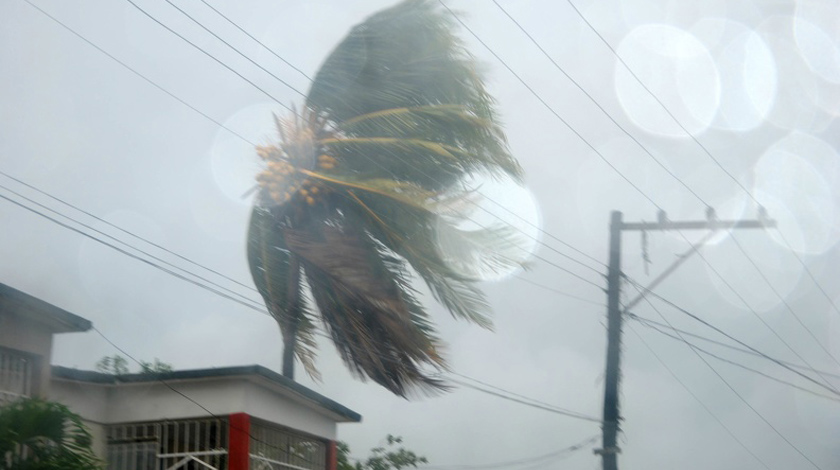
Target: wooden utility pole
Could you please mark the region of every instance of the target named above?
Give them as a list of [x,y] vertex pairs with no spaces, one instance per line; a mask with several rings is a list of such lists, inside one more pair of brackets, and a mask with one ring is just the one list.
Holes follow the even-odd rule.
[[[759,217],[755,220],[718,221],[713,208],[707,208],[705,221],[695,221],[673,222],[669,221],[664,211],[659,212],[657,222],[624,223],[621,211],[612,211],[610,226],[610,242],[607,281],[607,351],[602,431],[603,435],[602,447],[594,451],[603,458],[603,470],[617,470],[617,454],[621,452],[617,442],[620,419],[619,403],[620,353],[623,313],[620,304],[621,266],[621,231],[638,231],[642,232],[672,230],[711,230],[745,228],[760,228],[775,227],[777,222],[767,219],[763,208],[759,208]],[[634,304],[680,265],[689,256],[699,249],[699,243],[671,266],[634,300]]]

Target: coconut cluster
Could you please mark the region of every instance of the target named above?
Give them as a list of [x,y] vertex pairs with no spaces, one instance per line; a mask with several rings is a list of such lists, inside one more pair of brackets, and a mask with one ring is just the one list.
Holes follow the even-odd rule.
[[[320,180],[308,176],[302,172],[300,166],[295,166],[280,148],[275,146],[258,146],[256,150],[261,159],[267,162],[266,169],[257,175],[258,184],[278,205],[296,201],[311,206],[321,203],[329,192],[329,188]],[[337,162],[335,158],[326,154],[322,154],[317,158],[316,169],[320,171],[329,171],[335,169]]]

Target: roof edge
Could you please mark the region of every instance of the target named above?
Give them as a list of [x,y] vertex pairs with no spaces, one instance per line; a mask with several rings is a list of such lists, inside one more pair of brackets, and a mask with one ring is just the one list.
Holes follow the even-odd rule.
[[362,418],[360,414],[280,374],[260,365],[248,365],[203,369],[181,370],[158,373],[135,373],[116,376],[99,372],[83,370],[59,366],[52,366],[52,377],[59,379],[107,385],[156,382],[176,381],[243,376],[256,376],[261,377],[290,391],[325,410],[344,418],[348,422],[360,422]]
[[20,309],[13,308],[8,310],[10,314],[32,319],[54,328],[57,333],[74,332],[82,332],[89,331],[93,326],[91,321],[67,311],[45,301],[0,282],[0,304],[9,303],[11,307],[20,307]]

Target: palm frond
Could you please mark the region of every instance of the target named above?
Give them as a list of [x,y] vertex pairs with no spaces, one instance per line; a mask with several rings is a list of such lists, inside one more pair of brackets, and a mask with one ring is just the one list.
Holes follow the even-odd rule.
[[351,208],[363,219],[370,234],[390,250],[406,260],[429,286],[435,298],[456,317],[466,319],[486,328],[490,328],[489,308],[483,295],[475,284],[490,272],[520,267],[519,257],[520,245],[514,229],[510,227],[492,227],[476,230],[463,230],[455,226],[449,218],[438,215],[435,211],[404,205],[372,193],[350,193],[351,198],[357,203]]
[[415,184],[398,180],[383,178],[362,178],[333,174],[328,174],[306,170],[299,171],[304,174],[342,192],[353,192],[374,194],[388,198],[400,204],[409,206],[422,211],[431,211],[436,204],[433,199],[439,196],[440,194],[423,188]]
[[[505,173],[515,178],[521,177],[521,169],[508,152],[503,133],[495,126],[493,104],[476,69],[474,61],[454,35],[451,20],[430,1],[410,0],[374,15],[353,29],[325,61],[315,78],[305,105],[326,117],[348,137],[391,137],[423,140],[459,149],[459,159],[435,159],[437,151],[403,154],[388,146],[367,146],[362,153],[352,148],[338,148],[336,152],[356,170],[366,174],[384,176],[381,167],[386,164],[389,172],[404,180],[416,182],[428,188],[441,189],[457,181],[470,171],[486,170],[493,174]],[[409,109],[402,113],[382,113],[394,109]],[[418,122],[412,126],[408,116]]]
[[[356,117],[336,125],[337,129],[347,136],[358,138],[381,138],[408,139],[433,142],[439,144],[458,158],[458,166],[453,165],[454,169],[469,173],[483,172],[494,177],[510,176],[519,182],[522,174],[518,163],[511,157],[507,148],[505,135],[499,126],[489,119],[476,115],[463,105],[447,104],[407,107],[382,110]],[[428,165],[407,155],[388,154],[382,152],[378,154],[365,154],[362,158],[372,162],[375,157],[385,157],[389,159],[380,163],[399,164],[400,159],[408,160],[416,169],[423,171]],[[452,165],[451,161],[444,161],[443,164]]]
[[416,388],[427,391],[443,388],[442,382],[423,370],[422,365],[441,367],[445,365],[438,351],[439,345],[425,311],[415,299],[408,280],[399,271],[401,261],[382,252],[366,233],[355,226],[348,224],[340,227],[325,223],[312,231],[302,232],[286,229],[286,239],[291,250],[301,259],[312,294],[324,322],[343,360],[357,376],[370,378],[398,395],[405,396]]

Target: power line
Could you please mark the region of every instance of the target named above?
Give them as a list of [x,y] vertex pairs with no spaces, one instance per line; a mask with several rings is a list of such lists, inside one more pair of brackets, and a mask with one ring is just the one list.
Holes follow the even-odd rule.
[[214,269],[210,268],[150,240],[125,229],[83,209],[32,185],[1,170],[0,174],[59,203],[82,213],[123,233],[148,244],[163,251],[187,262],[192,265],[210,272],[251,291],[258,292],[254,287],[243,283]]
[[[787,301],[772,284],[768,278],[751,257],[747,256],[748,260],[771,290],[796,320],[807,332],[832,361],[840,367],[840,362],[823,344],[815,334],[801,319],[794,311]],[[745,250],[733,233],[731,239],[743,254],[747,255]]]
[[278,54],[272,49],[266,45],[243,28],[210,4],[205,0],[199,0],[204,4],[251,39],[259,44],[277,58],[302,75],[310,81],[314,80],[310,76]]
[[521,83],[528,89],[530,93],[536,97],[543,105],[547,109],[583,142],[605,163],[641,195],[659,210],[663,210],[655,201],[625,175],[613,164],[590,142],[553,108],[517,73],[491,48],[461,20],[461,18],[444,3],[443,0],[438,0],[441,5],[480,43]]
[[697,138],[691,133],[669,109],[657,95],[651,91],[629,66],[613,47],[587,19],[575,5],[572,0],[567,0],[567,2],[577,14],[605,45],[613,54],[617,59],[651,97],[653,97],[662,108],[683,131],[689,137],[700,147],[709,158],[745,192],[751,197],[756,204],[760,204],[747,188],[725,168]]
[[687,344],[692,348],[702,353],[719,361],[724,362],[761,376],[773,381],[825,399],[840,402],[840,397],[833,397],[821,394],[796,384],[776,377],[745,365],[730,359],[725,358],[684,339],[677,335],[669,333],[636,317],[634,319],[638,320],[641,324],[665,336]]
[[529,39],[555,67],[559,71],[579,89],[606,117],[650,157],[659,166],[678,182],[705,206],[710,206],[704,199],[666,166],[643,144],[635,137],[612,116],[585,88],[559,65],[525,28],[499,4],[497,0],[492,1]]
[[[741,401],[758,417],[780,437],[784,441],[801,456],[813,466],[819,470],[823,469],[818,465],[801,450],[786,437],[740,394],[712,365],[687,341],[685,343],[690,349],[731,391]],[[670,324],[663,314],[650,301],[646,296],[645,300],[662,319],[666,323]],[[683,311],[694,318],[710,326],[712,326],[690,313]],[[663,300],[659,295],[653,294],[655,296]],[[638,286],[632,284],[640,292]],[[731,340],[731,336],[727,335]]]
[[513,277],[523,282],[566,297],[578,300],[583,302],[601,307],[606,307],[606,305],[602,302],[593,301],[549,286],[536,282],[518,275],[514,275]]
[[549,407],[572,414],[578,415],[583,418],[595,419],[599,422],[602,420],[590,417],[581,413],[566,409],[544,402],[535,399],[527,396],[510,391],[477,379],[461,374],[453,372],[449,372],[449,374],[477,383],[485,387],[488,387],[497,391],[505,393],[514,397],[529,401],[533,403],[547,407]]
[[289,106],[283,103],[272,95],[240,73],[222,61],[171,28],[147,12],[139,6],[132,0],[125,0],[129,3],[136,9],[155,22],[179,38],[218,63],[248,83],[269,98],[290,112],[294,113],[295,111]]
[[170,5],[196,24],[219,40],[242,57],[268,74],[302,97],[306,96],[305,94],[264,67],[243,53],[221,37],[185,11],[176,5],[170,0],[164,0]]
[[[830,384],[826,385],[796,370],[790,366],[736,338],[705,320],[659,295],[648,291],[648,295],[655,297],[680,312],[742,346],[750,350],[764,358],[797,375],[829,391],[833,394],[840,396],[840,392],[833,388]],[[637,285],[631,281],[631,285],[638,289]],[[663,320],[670,325],[663,315]],[[645,300],[650,304],[650,302],[645,296]]]
[[[773,335],[797,357],[802,362],[812,368],[814,367],[798,352],[765,320],[757,312],[746,300],[720,273],[706,258],[699,250],[696,253],[706,265],[720,280],[741,302],[747,310],[751,312],[753,316],[769,330],[773,333]],[[840,392],[824,377],[820,373],[816,373],[833,393],[840,394]],[[690,246],[690,242],[682,231],[677,230],[677,232]],[[660,295],[652,294],[654,295],[661,299]]]
[[[46,206],[11,189],[1,184],[0,188],[41,208],[72,221],[87,229],[106,237],[126,247],[131,248],[154,260],[198,278],[202,281],[242,299],[253,303],[259,305],[259,302],[225,287],[213,281],[178,266],[152,254],[138,248],[128,243],[78,220]],[[130,232],[123,230],[126,233],[132,234]],[[141,237],[134,235],[137,238],[142,239]],[[172,251],[166,250],[167,251],[174,254]],[[0,174],[4,173],[0,170]]]
[[770,470],[768,465],[756,454],[747,447],[745,443],[738,438],[734,433],[698,396],[688,387],[653,349],[635,329],[631,324],[628,324],[631,330],[648,350],[666,370],[682,387],[687,392],[698,402],[701,406],[727,433],[734,441],[740,445],[743,449],[766,469]]
[[810,269],[801,257],[798,255],[780,229],[776,228],[776,232],[790,251],[792,253],[802,266],[805,272],[825,298],[829,301],[830,306],[840,315],[840,310],[834,300],[826,291],[818,281]]
[[[670,326],[664,323],[642,317],[632,312],[626,311],[624,313],[630,318],[648,326],[654,325],[660,328],[665,328],[681,334],[731,350],[757,357],[764,357],[750,350],[719,341],[682,329]],[[840,378],[840,374],[833,373],[822,370],[813,369],[807,366],[783,360],[776,358],[776,360],[789,366],[797,369],[820,373],[824,375],[836,378]]]
[[221,128],[226,130],[243,141],[252,145],[257,145],[241,135],[182,99],[116,57],[71,28],[33,3],[29,0],[22,0],[30,6],[38,11],[83,41],[128,70],[177,101]]
[[420,470],[484,470],[517,467],[521,465],[531,465],[562,456],[584,448],[589,445],[596,442],[600,435],[595,435],[573,445],[535,457],[530,457],[500,462],[480,464],[463,464],[441,465],[435,465],[416,467]]
[[[533,252],[528,255],[535,258],[536,258],[551,266],[552,266],[586,283],[595,287],[600,290],[604,290],[602,286],[588,279],[573,271],[543,257]],[[488,228],[466,215],[466,219],[469,220],[483,230],[489,230]],[[498,252],[495,253],[495,255],[517,264],[517,260],[509,257]],[[593,268],[585,266],[601,276],[602,274]],[[562,254],[558,251],[552,248],[555,252]],[[520,230],[521,234],[526,232]],[[562,255],[567,257],[569,255]],[[535,238],[534,240],[540,241]]]
[[474,384],[449,377],[448,380],[459,385],[487,394],[510,401],[534,408],[578,419],[592,422],[601,423],[601,419],[579,413],[566,410],[549,405],[545,405],[540,402],[532,401],[518,398],[474,385]]
[[244,301],[238,298],[223,292],[208,285],[155,263],[151,261],[105,241],[65,223],[27,206],[4,195],[0,194],[0,198],[9,202],[65,228],[113,249],[123,254],[187,282],[251,309],[266,315],[271,316],[267,311],[260,307],[255,306],[254,303]]

